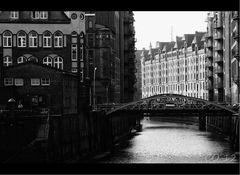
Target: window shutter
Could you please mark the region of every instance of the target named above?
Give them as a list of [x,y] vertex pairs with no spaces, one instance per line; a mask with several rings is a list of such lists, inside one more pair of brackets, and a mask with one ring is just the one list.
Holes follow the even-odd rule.
[[64,35],[64,47],[67,47],[67,37],[68,36]]
[[42,47],[42,35],[39,35],[39,39],[38,37],[39,41],[39,47]]
[[16,36],[17,35],[13,34],[13,47],[16,47]]

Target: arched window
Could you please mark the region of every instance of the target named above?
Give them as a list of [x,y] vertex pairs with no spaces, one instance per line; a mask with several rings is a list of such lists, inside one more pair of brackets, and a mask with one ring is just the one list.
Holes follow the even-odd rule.
[[28,61],[38,62],[38,59],[36,57],[32,56],[28,58]]
[[59,69],[63,69],[63,59],[60,57],[58,56],[54,58],[54,67]]
[[17,59],[17,63],[19,64],[27,61],[26,57],[22,56],[18,58]]
[[22,31],[20,31],[17,35],[17,43],[18,47],[26,47],[26,33]]
[[43,37],[43,47],[51,47],[52,43],[51,45],[52,41],[52,34],[51,33],[47,31],[48,32],[44,32]]
[[43,64],[45,64],[49,66],[52,66],[52,58],[48,56],[43,59]]
[[56,32],[54,35],[54,47],[63,47],[63,34],[60,32]]
[[38,39],[38,34],[35,32],[33,31],[29,33],[29,47],[37,47]]
[[11,33],[8,31],[7,31],[3,33],[3,47],[12,47],[12,33]]
[[12,64],[12,57],[8,56],[7,56],[3,58],[3,65],[6,66],[11,66]]

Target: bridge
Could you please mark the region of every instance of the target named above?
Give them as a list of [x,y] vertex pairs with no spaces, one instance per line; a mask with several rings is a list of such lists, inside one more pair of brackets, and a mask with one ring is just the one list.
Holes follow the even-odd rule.
[[153,113],[155,112],[160,113],[164,112],[165,113],[213,113],[230,114],[238,114],[238,112],[233,110],[230,108],[223,105],[218,104],[198,98],[192,97],[176,94],[159,94],[161,95],[157,95],[142,99],[138,101],[132,102],[119,106],[113,106],[107,111],[106,115],[111,115],[118,112],[128,111],[129,112]]
[[234,110],[229,107],[219,104],[201,99],[177,94],[160,94],[125,104],[119,105],[111,105],[111,107],[104,108],[106,113],[105,113],[109,118],[111,120],[113,132],[117,135],[124,133],[124,130],[120,129],[125,127],[125,125],[129,125],[129,123],[137,129],[141,128],[140,120],[145,116],[158,117],[172,117],[173,121],[177,118],[180,119],[186,117],[197,117],[198,121],[199,129],[205,131],[211,129],[215,131],[220,132],[224,134],[229,137],[229,142],[233,145],[234,149],[238,149],[239,145],[239,112]]

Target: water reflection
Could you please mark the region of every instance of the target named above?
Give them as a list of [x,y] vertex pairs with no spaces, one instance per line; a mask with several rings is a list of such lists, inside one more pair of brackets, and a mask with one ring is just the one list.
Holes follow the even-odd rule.
[[215,134],[208,132],[203,132],[198,130],[198,126],[194,125],[189,125],[181,123],[176,123],[157,121],[145,120],[142,122],[143,126],[143,130],[130,139],[119,145],[116,151],[105,157],[101,159],[97,160],[97,162],[106,163],[230,163],[237,162],[236,155],[231,151],[229,143],[221,137]]

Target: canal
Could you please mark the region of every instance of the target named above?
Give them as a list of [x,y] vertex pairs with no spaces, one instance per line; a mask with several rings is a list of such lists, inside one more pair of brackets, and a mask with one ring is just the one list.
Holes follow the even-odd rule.
[[97,163],[169,163],[235,163],[239,162],[238,153],[234,153],[231,149],[229,144],[223,136],[219,134],[206,131],[199,131],[198,125],[192,123],[188,124],[181,122],[172,122],[159,120],[147,119],[142,120],[142,131],[136,133],[131,137],[120,143],[116,145],[114,151],[100,155],[96,156],[93,161]]

